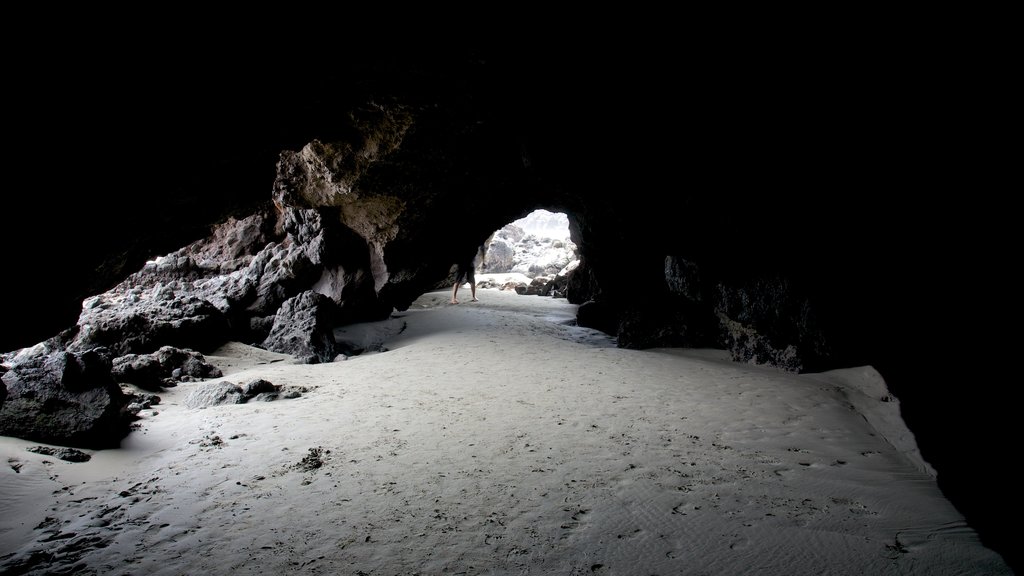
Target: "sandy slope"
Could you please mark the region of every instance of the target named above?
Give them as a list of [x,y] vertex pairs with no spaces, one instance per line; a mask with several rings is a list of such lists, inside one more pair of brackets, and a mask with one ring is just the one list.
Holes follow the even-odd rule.
[[[212,358],[236,384],[256,377],[311,390],[299,399],[192,410],[183,404],[192,383],[166,391],[163,402],[117,450],[95,452],[91,462],[75,464],[28,452],[29,441],[0,438],[0,450],[7,463],[0,472],[0,572],[34,566],[39,574],[75,567],[75,573],[120,574],[786,574],[1010,574],[999,556],[983,546],[939,490],[913,444],[877,373],[868,367],[801,377],[727,362],[716,351],[620,350],[605,336],[567,324],[574,308],[563,301],[481,289],[481,302],[447,306],[448,291],[426,294],[407,312],[379,326],[386,350],[327,365],[296,365],[287,357],[232,343]],[[364,341],[378,328],[366,326],[350,331]]]

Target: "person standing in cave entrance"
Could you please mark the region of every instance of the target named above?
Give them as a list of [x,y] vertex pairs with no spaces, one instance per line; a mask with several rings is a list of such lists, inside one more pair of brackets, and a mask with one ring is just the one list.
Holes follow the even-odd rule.
[[458,262],[457,267],[456,278],[452,293],[451,304],[458,304],[457,293],[461,284],[468,281],[470,286],[472,297],[471,302],[478,302],[475,294],[476,290],[474,264],[475,254]]

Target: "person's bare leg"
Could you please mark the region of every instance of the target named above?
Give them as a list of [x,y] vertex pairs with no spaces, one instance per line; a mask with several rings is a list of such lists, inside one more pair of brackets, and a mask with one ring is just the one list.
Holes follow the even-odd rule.
[[453,287],[452,297],[451,300],[450,304],[458,304],[458,301],[456,297],[459,286],[459,284],[457,281]]
[[475,291],[475,287],[476,289],[475,282],[470,284],[472,297],[471,301],[476,302],[478,301],[475,294],[476,290]]

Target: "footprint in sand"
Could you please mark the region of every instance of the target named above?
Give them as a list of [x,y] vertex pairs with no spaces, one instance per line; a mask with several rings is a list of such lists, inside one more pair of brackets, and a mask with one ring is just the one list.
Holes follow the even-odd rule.
[[729,544],[729,550],[741,550],[747,548],[750,544],[750,540],[746,538],[742,537],[737,534],[733,534],[733,537],[739,538]]
[[833,504],[847,508],[850,513],[857,515],[877,515],[877,513],[870,511],[867,506],[860,502],[852,499],[840,497],[834,497],[830,499]]
[[576,508],[570,507],[565,507],[562,511],[571,512],[570,520],[561,524],[560,528],[570,530],[579,527],[581,517],[589,512],[589,509]]
[[671,510],[671,514],[684,515],[688,514],[684,511],[684,507],[688,504],[684,502],[677,505],[672,508]]
[[619,539],[634,539],[638,537],[644,530],[637,528],[630,533],[624,534],[618,534],[617,537]]

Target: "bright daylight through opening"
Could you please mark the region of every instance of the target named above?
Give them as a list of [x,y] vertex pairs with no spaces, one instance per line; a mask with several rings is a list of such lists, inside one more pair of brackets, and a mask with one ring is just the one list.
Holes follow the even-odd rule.
[[478,287],[513,290],[521,294],[531,294],[564,297],[566,276],[580,264],[577,246],[571,241],[567,214],[538,209],[494,232],[481,248],[477,258],[478,272],[476,279]]

